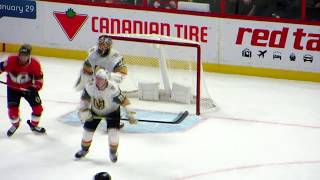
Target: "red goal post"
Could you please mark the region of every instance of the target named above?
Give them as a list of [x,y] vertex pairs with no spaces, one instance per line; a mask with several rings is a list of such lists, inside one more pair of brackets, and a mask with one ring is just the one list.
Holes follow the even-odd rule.
[[[117,50],[122,54],[123,54],[125,58],[124,58],[126,62],[126,55],[125,50],[120,50],[122,49],[118,47],[116,42],[121,41],[127,42],[142,43],[161,46],[162,45],[177,47],[188,47],[196,49],[196,57],[195,63],[196,73],[195,102],[196,107],[195,114],[200,115],[201,109],[201,77],[202,73],[201,58],[201,47],[199,43],[192,41],[183,39],[164,36],[158,35],[153,35],[155,34],[149,35],[127,34],[118,34],[114,35],[109,35],[113,40],[114,44],[113,47]],[[215,106],[212,101],[212,106],[215,107]],[[129,69],[129,77],[130,75],[130,67]],[[212,100],[211,97],[209,98]]]

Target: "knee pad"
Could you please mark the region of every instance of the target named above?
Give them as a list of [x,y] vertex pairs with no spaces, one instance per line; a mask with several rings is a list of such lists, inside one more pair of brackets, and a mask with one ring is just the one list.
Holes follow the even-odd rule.
[[108,137],[109,145],[113,145],[112,146],[120,144],[119,143],[119,130],[115,128],[112,128],[108,129]]
[[19,119],[19,108],[20,107],[12,106],[8,108],[8,114],[10,119]]
[[37,116],[41,116],[43,109],[42,105],[36,105],[38,106],[33,106],[32,109],[32,115]]

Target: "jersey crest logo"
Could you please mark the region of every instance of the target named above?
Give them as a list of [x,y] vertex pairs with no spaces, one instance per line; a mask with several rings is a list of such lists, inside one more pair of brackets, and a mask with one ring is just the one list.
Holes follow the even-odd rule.
[[76,35],[79,31],[86,21],[88,17],[88,15],[84,14],[77,14],[73,9],[69,8],[66,12],[53,12],[53,14],[60,26],[70,41],[72,41]]
[[104,101],[105,100],[99,99],[93,99],[93,104],[96,109],[100,110],[104,109],[105,106]]

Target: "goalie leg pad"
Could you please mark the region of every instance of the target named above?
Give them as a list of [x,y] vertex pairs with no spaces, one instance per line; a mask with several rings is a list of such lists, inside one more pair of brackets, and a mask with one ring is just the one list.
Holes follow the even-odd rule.
[[159,100],[159,83],[157,82],[154,83],[150,82],[139,82],[138,85],[138,97],[140,100],[144,100],[157,101]]
[[191,92],[191,87],[176,83],[173,83],[172,88],[171,97],[173,101],[180,103],[186,104],[190,104],[191,102],[192,97]]

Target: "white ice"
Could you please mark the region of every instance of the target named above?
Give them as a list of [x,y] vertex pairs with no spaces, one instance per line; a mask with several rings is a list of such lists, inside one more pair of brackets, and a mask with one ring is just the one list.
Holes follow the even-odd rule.
[[[90,152],[83,160],[74,160],[74,153],[79,150],[82,134],[82,127],[67,125],[56,119],[75,109],[79,100],[79,93],[74,91],[73,86],[79,72],[81,61],[66,60],[46,57],[40,57],[43,68],[45,81],[44,89],[40,92],[43,102],[44,110],[41,123],[47,130],[47,135],[35,135],[29,129],[26,123],[31,111],[27,103],[22,101],[20,111],[23,121],[20,127],[12,137],[6,137],[6,131],[10,126],[10,122],[7,116],[6,99],[6,86],[1,83],[0,88],[1,113],[0,136],[0,180],[91,180],[94,174],[101,171],[106,171],[111,175],[113,180],[320,180],[320,83],[274,79],[213,73],[205,75],[210,92],[219,108],[215,111],[201,115],[205,121],[185,131],[170,133],[122,133],[120,137],[119,160],[115,165],[108,160],[108,152],[107,135],[100,130],[95,134]],[[1,80],[5,80],[5,75],[1,73]]]

